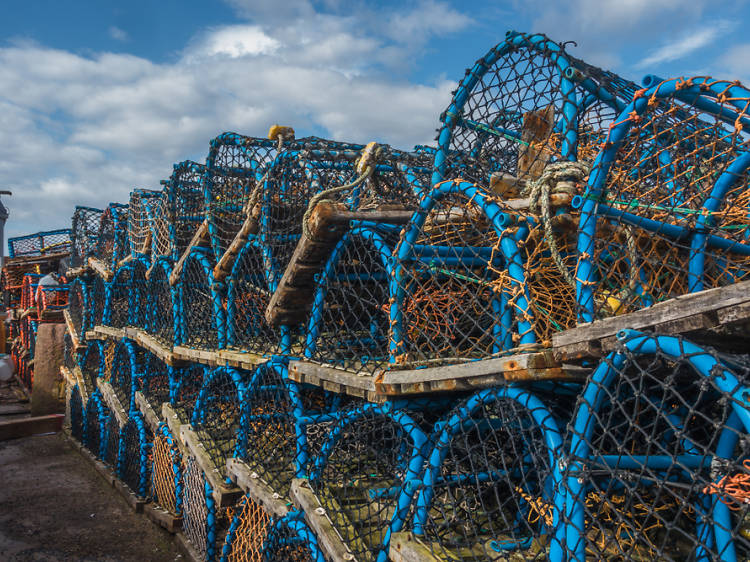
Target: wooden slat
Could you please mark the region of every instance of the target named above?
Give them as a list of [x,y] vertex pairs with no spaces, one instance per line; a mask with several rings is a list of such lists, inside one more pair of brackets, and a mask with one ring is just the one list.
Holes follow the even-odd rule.
[[255,473],[242,459],[230,458],[227,462],[227,472],[232,481],[253,499],[256,503],[261,505],[269,513],[279,517],[285,516],[289,511],[289,505],[285,498],[276,492]]
[[182,425],[178,416],[170,404],[165,402],[162,406],[162,418],[166,422],[173,437],[173,442],[176,443],[182,456],[186,457],[192,454],[180,437],[180,429]]
[[114,274],[110,268],[98,259],[93,257],[88,257],[88,263],[89,267],[100,277],[107,282],[111,282]]
[[173,353],[175,357],[183,361],[194,362],[210,366],[216,366],[223,365],[218,355],[215,351],[193,349],[181,346],[175,346],[173,349]]
[[156,432],[161,420],[159,416],[141,391],[135,391],[135,400],[136,406],[143,416],[146,422],[154,433]]
[[25,437],[41,434],[57,432],[61,431],[64,418],[64,414],[55,414],[51,415],[32,417],[0,422],[0,441]]
[[395,533],[391,538],[389,552],[389,559],[393,562],[441,562],[440,558],[433,555],[429,548],[420,542],[416,540],[412,534],[407,532]]
[[595,321],[553,335],[553,347],[557,356],[563,358],[571,358],[569,349],[578,350],[583,345],[592,342],[614,337],[620,330],[629,329],[637,330],[654,329],[675,333],[716,327],[723,321],[737,322],[748,318],[747,314],[750,310],[750,280],[731,285],[680,296],[631,313]]
[[231,367],[239,368],[247,370],[252,370],[260,364],[267,361],[268,358],[258,354],[252,353],[245,353],[233,350],[220,350],[216,352],[216,359],[217,363]]
[[240,498],[242,494],[242,490],[235,486],[228,486],[226,485],[219,469],[209,455],[194,430],[187,423],[180,426],[179,433],[180,439],[185,445],[197,462],[213,489],[213,496],[217,503],[217,507],[228,507],[234,505]]
[[87,404],[89,397],[89,392],[93,392],[94,388],[89,388],[89,384],[85,380],[79,365],[75,365],[73,369],[70,372],[75,384],[77,384],[79,388],[83,402]]
[[157,505],[151,502],[144,507],[144,512],[149,519],[157,525],[164,529],[168,532],[173,534],[182,528],[182,517],[176,516]]
[[303,361],[291,361],[289,367],[289,379],[299,383],[305,383],[321,387],[332,392],[353,396],[377,403],[383,402],[384,398],[378,395],[376,391],[374,376],[370,375],[363,376],[330,367]]
[[85,349],[86,345],[81,343],[81,341],[74,325],[68,309],[66,308],[63,312],[63,316],[66,326],[67,331],[71,338],[71,342],[75,351],[80,351]]
[[102,325],[98,325],[94,327],[94,332],[100,335],[105,338],[108,338],[118,340],[125,338],[125,334],[124,329],[120,328],[116,328],[108,326]]
[[166,364],[172,366],[182,366],[185,362],[176,358],[171,348],[165,346],[158,340],[150,334],[140,330],[137,335],[135,340],[138,345],[146,349],[155,355]]
[[120,426],[120,427],[124,426],[128,418],[128,414],[125,408],[121,404],[113,389],[109,383],[100,378],[97,381],[97,385],[105,402],[109,408],[115,415]]
[[307,480],[301,479],[293,479],[290,491],[293,500],[303,510],[305,519],[316,535],[321,549],[328,559],[337,562],[347,562],[355,559],[353,555],[343,542],[326,515],[320,512],[320,504],[310,488]]

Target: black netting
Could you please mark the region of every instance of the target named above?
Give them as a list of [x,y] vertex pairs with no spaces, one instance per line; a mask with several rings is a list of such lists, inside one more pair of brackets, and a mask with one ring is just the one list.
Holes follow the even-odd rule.
[[90,296],[89,305],[92,313],[91,322],[92,327],[104,324],[103,323],[106,300],[107,285],[101,277],[95,275],[90,284]]
[[145,329],[161,343],[169,347],[179,343],[178,332],[179,323],[178,308],[178,288],[170,285],[169,280],[171,269],[171,261],[167,259],[159,259],[152,268],[147,286],[147,307],[150,315]]
[[104,434],[102,450],[103,455],[101,460],[114,469],[116,470],[118,459],[120,436],[120,432],[121,428],[116,416],[110,411],[104,425]]
[[117,203],[110,203],[106,210],[102,213],[98,241],[95,253],[95,257],[111,270],[115,270],[118,262],[129,253],[128,230],[128,206]]
[[589,377],[569,428],[570,440],[564,459],[565,472],[563,477],[566,499],[564,530],[570,559],[620,559],[651,560],[746,559],[750,554],[748,535],[748,431],[750,420],[746,403],[748,358],[721,356],[679,338],[622,332],[618,350],[604,359]]
[[69,403],[70,428],[71,434],[77,441],[82,442],[83,440],[84,424],[84,405],[82,399],[80,390],[77,384],[73,386],[70,394]]
[[85,350],[80,356],[79,364],[84,383],[90,392],[97,388],[97,379],[104,375],[105,357],[105,344],[97,340],[89,341]]
[[101,395],[97,390],[91,394],[86,406],[85,415],[85,421],[83,439],[83,443],[89,450],[94,455],[98,458],[102,457],[107,454],[104,450],[106,443],[106,422],[110,413],[103,401]]
[[181,423],[186,423],[190,422],[195,404],[206,374],[210,370],[205,365],[194,363],[183,367],[177,367],[172,370],[173,381],[171,385],[170,402]]
[[182,269],[178,288],[180,301],[179,308],[181,323],[181,343],[187,347],[203,349],[219,349],[219,328],[223,323],[223,318],[225,307],[221,294],[213,283],[213,263],[207,252],[200,248],[195,248],[185,261]]
[[127,340],[122,340],[116,345],[112,362],[109,381],[119,400],[123,408],[127,411],[133,411],[135,407],[134,387],[137,376],[142,372],[143,364],[143,356],[144,352]]
[[63,337],[63,364],[67,369],[71,371],[77,366],[78,362],[78,354],[73,347],[73,343],[70,334],[66,331]]
[[247,561],[290,562],[312,562],[326,559],[319,546],[317,537],[305,522],[301,512],[292,512],[284,517],[271,520],[253,501],[246,497],[235,519],[237,527],[228,537],[224,549],[226,560],[241,562]]
[[[128,324],[132,326],[144,329],[147,327],[151,313],[148,297],[148,290],[149,286],[146,277],[146,273],[151,265],[145,258],[141,257],[136,259],[131,262],[132,268],[129,287],[129,297]],[[158,311],[162,314],[168,311]]]
[[154,214],[160,192],[156,191],[141,189],[137,189],[131,192],[128,208],[128,232],[129,254],[133,256],[144,255],[150,256],[150,249],[152,242],[152,229],[154,225]]
[[130,301],[130,293],[131,283],[134,271],[133,264],[129,263],[117,269],[111,282],[107,283],[105,307],[103,320],[103,324],[116,328],[123,328],[129,324]]
[[88,257],[93,256],[96,250],[98,239],[102,210],[81,206],[76,206],[72,219],[71,242],[71,267],[78,267],[87,264]]
[[68,309],[71,320],[79,338],[88,330],[91,328],[89,320],[90,302],[90,293],[88,284],[83,278],[76,278],[70,283]]
[[121,430],[118,454],[117,475],[131,490],[137,496],[141,498],[147,497],[149,486],[151,464],[150,460],[153,437],[148,428],[144,423],[139,413],[131,413],[130,417]]
[[159,357],[152,353],[147,351],[143,351],[142,370],[136,375],[136,388],[142,392],[149,403],[157,413],[161,413],[161,405],[169,400],[170,392],[170,386],[172,379],[172,367],[163,362]]

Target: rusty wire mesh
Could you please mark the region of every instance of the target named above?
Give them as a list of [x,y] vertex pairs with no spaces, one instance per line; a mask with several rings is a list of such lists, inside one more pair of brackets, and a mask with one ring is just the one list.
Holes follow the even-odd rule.
[[155,434],[152,449],[151,489],[150,494],[154,502],[173,515],[180,516],[182,512],[182,489],[183,485],[182,472],[182,456],[174,437],[165,423],[160,423]]

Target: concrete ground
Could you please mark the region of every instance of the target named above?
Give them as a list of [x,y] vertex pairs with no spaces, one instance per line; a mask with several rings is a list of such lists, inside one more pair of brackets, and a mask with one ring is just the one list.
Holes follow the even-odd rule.
[[0,442],[0,561],[94,561],[111,562],[120,561],[155,562],[184,560],[177,550],[170,535],[153,524],[145,516],[134,514],[115,489],[107,484],[81,455],[73,449],[62,434],[31,437]]

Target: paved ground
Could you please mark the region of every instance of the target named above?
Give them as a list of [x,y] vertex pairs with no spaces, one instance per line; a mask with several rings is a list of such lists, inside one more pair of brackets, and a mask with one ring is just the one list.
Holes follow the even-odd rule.
[[112,562],[119,561],[156,562],[184,560],[175,547],[170,535],[155,526],[145,516],[134,514],[114,488],[108,486],[88,462],[70,446],[64,436],[56,434],[0,442],[0,561],[93,561]]

